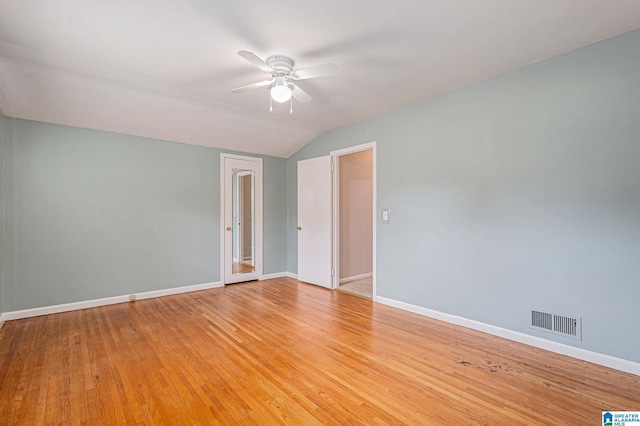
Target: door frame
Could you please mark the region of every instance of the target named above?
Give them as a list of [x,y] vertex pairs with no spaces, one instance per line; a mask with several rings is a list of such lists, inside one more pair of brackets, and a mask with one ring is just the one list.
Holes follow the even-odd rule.
[[[226,239],[225,236],[227,226],[233,226],[233,224],[225,224],[225,215],[226,199],[225,194],[227,178],[225,171],[225,162],[227,159],[248,161],[254,163],[256,172],[254,180],[254,204],[255,209],[254,228],[254,245],[253,249],[255,274],[250,274],[250,280],[261,280],[263,276],[263,170],[263,158],[224,153],[220,153],[220,266],[220,280],[223,285],[238,282],[233,280],[233,274],[230,276],[226,276],[225,261],[228,257],[233,258],[232,248],[226,255],[225,244]],[[227,208],[232,209],[232,204]],[[231,191],[233,191],[231,183]]]
[[338,165],[339,157],[350,154],[368,150],[372,150],[372,213],[372,273],[373,293],[372,300],[376,301],[377,294],[376,279],[377,259],[376,261],[377,221],[377,176],[376,172],[377,156],[376,141],[362,144],[330,152],[332,171],[332,190],[333,202],[332,233],[333,257],[332,261],[333,265],[332,272],[332,288],[335,289],[339,287],[340,274],[339,269],[339,224],[339,171]]

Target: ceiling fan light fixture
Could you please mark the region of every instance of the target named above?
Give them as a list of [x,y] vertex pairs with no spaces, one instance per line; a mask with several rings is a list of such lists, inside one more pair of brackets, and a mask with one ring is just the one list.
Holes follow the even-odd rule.
[[[269,94],[270,110],[272,111],[272,102],[284,103],[288,101],[292,102],[294,97],[297,102],[304,103],[311,101],[311,97],[307,93],[294,83],[300,80],[315,78],[333,75],[337,73],[338,67],[331,63],[298,70],[293,70],[294,62],[291,58],[280,55],[274,55],[269,57],[264,61],[253,53],[248,51],[240,50],[237,54],[272,77],[270,79],[236,88],[231,90],[232,93],[240,93],[252,89],[260,88],[264,87],[270,90]],[[289,111],[292,112],[292,105]]]
[[286,84],[282,85],[276,84],[271,90],[271,98],[277,102],[282,103],[286,102],[290,100],[292,96],[292,92],[290,88]]

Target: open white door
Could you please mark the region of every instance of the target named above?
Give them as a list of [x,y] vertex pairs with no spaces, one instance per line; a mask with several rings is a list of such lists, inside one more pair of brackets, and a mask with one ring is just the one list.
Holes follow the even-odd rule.
[[330,155],[301,161],[298,162],[298,280],[330,288],[332,287],[332,181],[331,160]]

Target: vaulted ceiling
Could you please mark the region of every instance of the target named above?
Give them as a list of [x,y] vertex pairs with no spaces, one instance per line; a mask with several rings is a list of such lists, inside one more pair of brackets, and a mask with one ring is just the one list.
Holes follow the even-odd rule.
[[[241,151],[287,157],[324,131],[584,46],[640,27],[640,2],[636,0],[386,0],[263,1],[237,0],[0,0],[0,110],[8,116]],[[263,89],[232,95],[231,89],[269,77],[236,54],[237,50],[249,50],[264,59],[276,53],[294,58],[296,69],[332,62],[340,68],[337,75],[297,83],[314,98],[309,104],[294,104],[290,115],[288,105],[276,104],[270,113],[268,91]]]

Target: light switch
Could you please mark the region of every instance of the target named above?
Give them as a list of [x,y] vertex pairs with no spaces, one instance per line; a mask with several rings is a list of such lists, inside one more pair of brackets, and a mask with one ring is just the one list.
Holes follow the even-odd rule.
[[390,209],[386,208],[388,209],[382,209],[382,222],[388,224],[390,220]]

